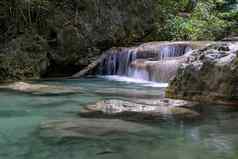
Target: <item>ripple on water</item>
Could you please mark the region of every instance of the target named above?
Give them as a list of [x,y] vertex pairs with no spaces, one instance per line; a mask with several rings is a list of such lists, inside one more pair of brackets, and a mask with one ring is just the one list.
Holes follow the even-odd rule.
[[[161,158],[168,159],[172,158],[177,159],[236,159],[238,156],[238,123],[238,108],[229,108],[222,106],[199,105],[198,111],[204,116],[200,121],[178,121],[172,118],[165,121],[146,123],[139,123],[145,127],[151,127],[142,133],[140,131],[136,132],[132,129],[127,129],[124,126],[124,136],[112,130],[113,138],[104,134],[103,139],[99,138],[76,138],[57,139],[53,141],[49,140],[43,140],[39,135],[39,128],[41,123],[50,120],[63,120],[71,118],[81,119],[76,115],[82,107],[91,103],[95,103],[98,101],[108,99],[116,99],[120,98],[128,100],[139,101],[150,98],[159,99],[163,97],[164,92],[164,88],[156,87],[148,87],[143,83],[134,83],[108,80],[101,78],[93,78],[89,79],[52,81],[37,82],[45,84],[53,84],[57,83],[66,86],[81,88],[82,93],[68,94],[62,94],[57,96],[47,95],[34,95],[23,93],[0,90],[0,159],[128,159],[156,159]],[[97,130],[90,129],[92,134],[97,133]],[[112,126],[117,127],[116,123]]]

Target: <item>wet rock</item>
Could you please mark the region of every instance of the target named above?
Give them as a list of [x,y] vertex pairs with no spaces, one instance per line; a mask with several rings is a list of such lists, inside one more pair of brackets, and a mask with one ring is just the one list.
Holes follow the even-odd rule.
[[[84,69],[73,75],[72,78],[78,78],[85,75],[90,75],[94,74],[101,75],[118,75],[129,76],[149,81],[161,81],[166,82],[170,80],[175,74],[177,70],[180,65],[184,60],[188,53],[194,49],[201,48],[213,42],[201,41],[196,42],[192,41],[179,41],[177,42],[152,42],[144,43],[140,45],[132,47],[123,47],[113,48],[106,51],[98,59],[94,61]],[[160,72],[165,72],[164,74]]]
[[199,50],[197,50],[191,53],[186,60],[179,69],[176,76],[170,85],[166,92],[166,96],[171,98],[175,98],[205,102],[217,103],[228,104],[238,104],[238,82],[238,59],[237,55],[238,49],[238,43],[217,43]]
[[162,100],[158,100],[153,102],[145,101],[147,100],[137,102],[133,102],[118,100],[111,100],[101,101],[97,103],[94,105],[90,105],[85,107],[80,111],[79,115],[85,117],[93,118],[97,117],[106,118],[118,118],[126,120],[134,120],[138,121],[149,120],[157,120],[161,119],[165,117],[180,117],[184,118],[188,117],[195,118],[199,116],[200,114],[188,108],[186,108],[186,106],[190,107],[192,103],[180,100],[176,100],[164,99]]
[[[146,74],[145,80],[149,80],[156,81],[163,80],[165,81],[170,78],[172,73],[170,73],[169,77],[164,77],[160,78],[159,76],[151,75],[154,70],[158,70],[160,71],[153,74],[159,74],[158,72],[162,72],[158,69],[165,64],[167,64],[165,68],[172,67],[171,65],[175,63],[173,74],[178,69],[176,69],[179,64],[183,58],[175,58],[181,56],[193,49],[201,48],[212,42],[208,42],[200,41],[202,42],[182,41],[178,42],[151,42],[142,44],[137,46],[125,48],[113,48],[107,51],[99,58],[92,63],[87,67],[78,73],[73,76],[74,78],[89,74],[112,75],[124,75],[135,76],[139,74]],[[161,60],[167,60],[162,63]]]
[[130,100],[135,103],[154,106],[160,106],[173,107],[177,107],[181,108],[179,107],[191,108],[196,106],[197,104],[196,102],[192,102],[183,100],[176,100],[167,98],[164,98],[160,99],[138,99],[132,100],[134,99]]
[[55,85],[37,84],[33,84],[22,82],[15,82],[15,83],[7,85],[1,86],[0,85],[0,89],[8,89],[23,92],[27,93],[40,94],[52,94],[69,93],[74,93],[79,92],[79,88],[66,87],[66,86]]
[[224,41],[238,41],[238,36],[230,36],[232,37],[227,37],[222,40]]
[[72,119],[53,121],[48,121],[41,124],[40,129],[40,136],[42,137],[65,138],[83,138],[108,137],[118,135],[125,135],[139,133],[144,131],[148,131],[152,129],[151,127],[141,124],[140,124],[129,122],[124,121],[116,119],[90,119],[81,118],[77,119]]
[[134,77],[135,78],[143,79],[148,81],[163,82],[167,82],[171,80],[175,75],[178,69],[183,62],[184,62],[185,58],[183,55],[182,57],[172,58],[168,58],[165,60],[160,61],[142,60],[137,60],[132,63],[130,67],[130,76]]

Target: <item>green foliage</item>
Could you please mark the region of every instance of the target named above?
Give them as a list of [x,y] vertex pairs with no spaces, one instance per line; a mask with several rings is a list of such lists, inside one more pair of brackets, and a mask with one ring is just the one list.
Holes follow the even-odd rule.
[[1,31],[0,38],[0,42],[3,41],[7,42],[16,36],[16,35],[21,34],[26,32],[30,32],[34,29],[38,29],[40,31],[44,30],[46,27],[46,18],[49,14],[50,7],[49,6],[49,1],[47,0],[4,0],[0,2],[0,20],[1,22],[0,27],[1,25],[0,33]]
[[[157,39],[150,39],[153,40],[217,40],[229,34],[237,33],[238,31],[237,27],[238,15],[238,0],[164,0],[156,0],[155,6],[156,18],[155,24],[158,29],[152,34],[156,34]],[[53,7],[51,1],[47,0],[4,0],[0,2],[0,22],[1,20],[0,28],[0,41],[14,38],[15,35],[20,34],[33,29],[37,29],[37,33],[44,34],[49,30],[48,26],[52,22],[47,22],[47,18],[52,14]],[[88,1],[72,1],[79,7],[82,11],[86,8],[80,7]],[[72,3],[70,1],[55,1],[55,4],[60,5]],[[181,16],[180,13],[185,13],[185,16]],[[78,14],[77,10],[74,14]],[[5,26],[1,25],[5,24]]]
[[[197,4],[191,14],[187,12],[185,14],[185,16],[180,16],[181,11],[186,11],[185,9],[177,8],[177,12],[174,14],[168,12],[167,18],[162,28],[159,24],[158,26],[158,31],[161,36],[161,40],[217,40],[221,39],[230,34],[234,32],[236,34],[238,33],[237,29],[238,13],[236,9],[227,9],[236,5],[236,1],[232,0],[214,0],[204,1],[200,0]],[[190,3],[183,1],[182,4],[180,2],[178,6],[186,8],[186,4]],[[174,5],[175,8],[178,5]]]
[[0,53],[0,82],[2,79],[2,81],[10,79],[18,80],[22,80],[25,78],[35,78],[40,77],[41,74],[43,74],[48,64],[47,55],[48,46],[45,40],[41,37],[35,34],[28,34],[23,36],[22,36],[12,41],[8,45],[10,46],[3,50],[3,53]]

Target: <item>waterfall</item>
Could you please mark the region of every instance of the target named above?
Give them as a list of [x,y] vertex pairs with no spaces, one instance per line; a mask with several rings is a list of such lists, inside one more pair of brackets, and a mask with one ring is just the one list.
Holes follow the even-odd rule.
[[185,45],[168,45],[166,46],[167,45],[160,47],[160,57],[161,55],[160,59],[163,60],[170,57],[178,57],[183,55],[188,52],[192,50],[192,48]]
[[159,82],[168,82],[176,73],[181,63],[184,62],[185,58],[183,57],[177,57],[179,58],[168,59],[170,60],[151,61],[140,61],[138,60],[134,61],[130,67],[130,72],[129,76],[134,78],[138,78],[144,80]]
[[128,69],[131,62],[135,60],[136,60],[137,56],[136,52],[134,50],[128,49],[120,49],[122,50],[113,51],[109,54],[107,58],[106,57],[100,65],[100,74],[105,75],[125,75],[128,73]]
[[171,77],[175,75],[179,65],[183,60],[185,58],[180,58],[186,53],[192,50],[191,46],[187,44],[183,44],[177,43],[179,44],[149,45],[142,45],[137,47],[129,48],[121,48],[112,50],[109,54],[101,63],[98,70],[98,74],[103,75],[113,75],[126,76],[138,79],[147,80],[145,81],[167,82]]

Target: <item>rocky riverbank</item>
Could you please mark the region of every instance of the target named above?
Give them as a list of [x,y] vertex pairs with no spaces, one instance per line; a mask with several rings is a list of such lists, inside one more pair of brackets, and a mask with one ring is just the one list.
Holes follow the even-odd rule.
[[171,82],[166,92],[166,96],[170,98],[175,98],[205,102],[218,103],[233,104],[238,105],[238,56],[237,58],[238,51],[238,42],[232,43],[217,43],[201,49],[193,51],[187,59],[182,65],[178,71],[176,76]]

